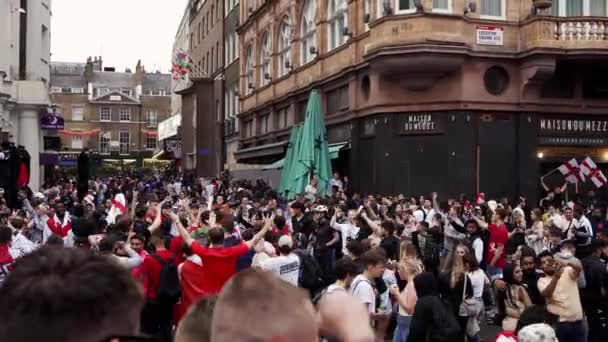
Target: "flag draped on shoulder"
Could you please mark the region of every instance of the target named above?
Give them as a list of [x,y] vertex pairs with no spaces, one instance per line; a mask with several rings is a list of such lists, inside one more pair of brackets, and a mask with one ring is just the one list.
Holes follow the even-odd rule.
[[608,180],[604,174],[597,166],[593,160],[589,156],[581,163],[580,167],[582,171],[585,176],[589,177],[596,187],[600,188],[606,184]]
[[121,193],[115,195],[114,199],[112,202],[112,206],[107,216],[106,221],[110,224],[115,224],[116,220],[119,216],[123,216],[127,214],[127,210],[125,196]]
[[562,174],[568,182],[573,183],[584,182],[585,180],[584,174],[575,158],[574,158],[558,167],[558,169]]

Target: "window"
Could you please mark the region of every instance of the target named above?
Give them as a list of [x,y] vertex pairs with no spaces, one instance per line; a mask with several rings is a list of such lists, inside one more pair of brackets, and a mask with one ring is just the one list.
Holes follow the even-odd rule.
[[111,108],[109,107],[101,107],[100,110],[99,114],[100,116],[100,121],[111,121]]
[[95,88],[94,91],[96,94],[96,96],[101,96],[106,94],[109,93],[109,89],[107,88],[103,88],[103,87],[101,88]]
[[126,131],[123,131],[119,132],[119,153],[122,154],[129,154],[130,152],[130,132]]
[[505,0],[481,0],[481,8],[480,17],[490,19],[505,19]]
[[131,89],[127,88],[123,88],[121,91],[122,94],[129,96],[131,96],[132,92]]
[[347,5],[346,0],[330,0],[330,6],[328,14],[328,42],[330,50],[344,44],[345,40],[344,29],[347,28]]
[[75,121],[83,121],[84,119],[84,107],[81,105],[72,105],[72,120]]
[[130,122],[131,120],[131,109],[128,107],[123,107],[119,109],[119,121],[124,122]]
[[447,13],[451,12],[451,0],[433,0],[433,7],[432,11],[435,12],[442,12]]
[[220,69],[221,59],[220,61],[219,50],[220,52],[219,46],[219,42],[216,42],[216,50],[215,48],[216,55],[216,59],[215,57],[216,63],[216,69]]
[[551,9],[551,15],[568,17],[575,16],[608,16],[608,0],[554,0]]
[[[396,0],[396,4],[395,9],[396,7],[396,13],[404,14],[405,13],[412,13],[416,11],[416,9],[414,5],[414,0]],[[383,8],[381,3],[379,4],[379,8]],[[435,6],[435,3],[433,3],[433,6]],[[438,0],[433,0],[434,2]]]
[[[233,97],[233,101],[231,117],[235,117],[239,112],[238,93],[238,86],[239,85],[235,84],[232,93],[234,96]],[[237,123],[238,125],[238,120]]]
[[[201,24],[199,21],[197,28],[197,45],[199,45],[201,41]],[[203,20],[204,22],[204,19]]]
[[61,93],[63,88],[54,86],[50,88],[50,93],[52,94],[57,93]]
[[210,22],[209,17],[209,12],[207,12],[206,15],[206,21],[205,30],[207,34],[209,31]]
[[244,123],[244,137],[252,137],[253,135],[253,120],[249,120]]
[[326,108],[328,114],[332,114],[337,113],[341,111],[349,109],[348,85],[343,86],[327,92],[326,95]]
[[152,135],[147,135],[146,138],[146,149],[151,150],[152,150],[156,149],[157,145],[157,141],[156,136]]
[[210,75],[211,71],[210,73],[211,67],[210,69],[212,62],[212,61],[209,56],[209,50],[206,54],[207,66],[206,71],[207,75]]
[[259,120],[260,126],[260,134],[264,134],[270,132],[271,128],[269,125],[270,121],[270,114],[266,114],[261,116],[260,116]]
[[312,49],[316,50],[315,43],[316,29],[315,22],[316,8],[316,4],[315,0],[305,0],[301,28],[301,33],[300,37],[301,43],[301,64],[307,63],[313,60],[315,55],[311,52],[311,48]]
[[271,59],[272,61],[271,53],[272,49],[268,31],[266,31],[262,37],[261,44],[261,48],[260,55],[262,67],[260,69],[260,76],[261,84],[264,85],[268,84],[270,81],[272,76],[271,71]]
[[68,87],[63,87],[62,89],[61,87],[61,92],[64,93],[72,93],[72,88]]
[[99,150],[100,154],[109,154],[110,152],[110,146],[111,134],[110,130],[105,132],[100,132],[99,135]]
[[147,109],[146,112],[146,126],[149,127],[157,127],[158,123],[158,112],[155,110]]
[[253,81],[254,71],[253,50],[252,46],[249,46],[247,50],[246,59],[246,82],[245,86],[246,90],[246,94],[250,94],[252,92],[254,85]]
[[84,89],[80,87],[78,88],[72,88],[71,92],[75,94],[80,94],[84,93]]
[[277,128],[279,128],[279,129],[288,127],[288,107],[284,107],[286,108],[279,109],[277,112]]
[[224,93],[224,119],[226,120],[230,118],[230,106],[231,104],[230,89],[226,89]]
[[216,59],[215,61],[214,47],[212,47],[211,50],[211,68],[210,73],[213,73],[215,71]]
[[81,136],[72,136],[71,139],[71,148],[74,149],[82,149],[83,147],[83,137]]
[[288,17],[284,17],[281,22],[279,29],[279,52],[279,76],[282,76],[288,73],[292,67],[291,54],[291,47],[290,43],[291,35],[291,29]]
[[212,25],[214,21],[213,22],[214,14],[214,8],[215,10],[213,3],[211,6],[210,15],[210,20]]
[[[371,20],[371,0],[364,0],[364,27],[365,31],[368,31],[369,29],[369,23]],[[380,11],[383,9],[380,7],[379,6],[378,11]]]
[[230,40],[231,36],[230,34],[224,37],[224,64],[227,65],[230,63]]

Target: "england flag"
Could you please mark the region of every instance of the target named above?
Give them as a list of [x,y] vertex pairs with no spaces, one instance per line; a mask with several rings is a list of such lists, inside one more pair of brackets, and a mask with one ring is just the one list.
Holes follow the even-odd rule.
[[581,163],[580,167],[584,175],[588,176],[596,186],[596,187],[600,188],[606,184],[608,180],[601,170],[598,169],[597,166],[589,156]]
[[585,180],[584,175],[576,160],[574,158],[561,165],[558,169],[562,174],[568,182],[573,183],[584,182]]

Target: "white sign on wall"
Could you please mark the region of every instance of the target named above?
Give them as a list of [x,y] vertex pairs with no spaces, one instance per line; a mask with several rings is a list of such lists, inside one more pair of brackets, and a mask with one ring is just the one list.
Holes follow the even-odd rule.
[[496,26],[478,25],[476,31],[476,41],[478,45],[482,45],[503,46],[503,40],[504,28],[502,27]]
[[158,140],[161,141],[167,138],[172,137],[177,135],[178,129],[181,125],[181,114],[176,114],[163,121],[158,124]]

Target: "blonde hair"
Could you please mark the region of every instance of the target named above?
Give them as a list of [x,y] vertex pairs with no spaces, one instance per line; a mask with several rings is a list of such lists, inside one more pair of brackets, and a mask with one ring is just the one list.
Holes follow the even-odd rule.
[[412,242],[408,241],[403,241],[400,245],[400,261],[404,261],[408,259],[409,258],[418,258],[417,251],[415,247],[415,246]]
[[410,277],[414,277],[419,274],[423,272],[423,268],[420,262],[419,262],[415,259],[402,259],[399,263],[399,271],[409,275]]

